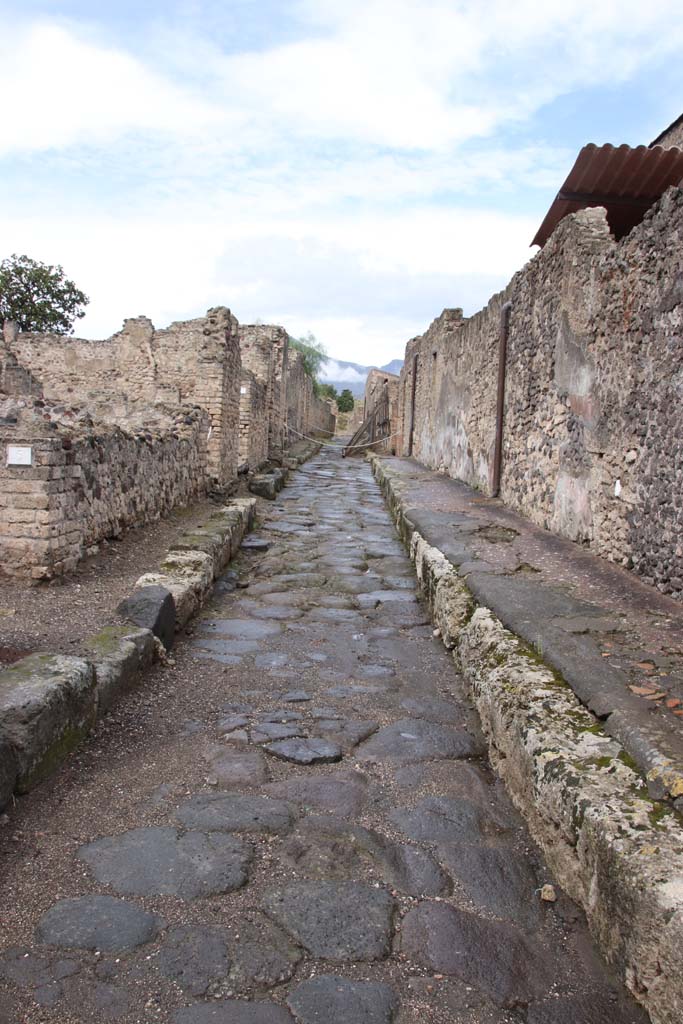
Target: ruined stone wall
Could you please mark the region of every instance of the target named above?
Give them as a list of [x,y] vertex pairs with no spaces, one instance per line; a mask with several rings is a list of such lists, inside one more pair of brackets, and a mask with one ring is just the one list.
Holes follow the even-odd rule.
[[328,437],[334,434],[336,421],[332,405],[316,395],[313,380],[305,371],[302,356],[296,349],[291,348],[289,352],[286,387],[287,444],[291,445],[302,439],[302,435],[309,436],[323,434]]
[[399,376],[375,369],[369,371],[365,386],[363,408],[363,418],[367,419],[374,414],[377,421],[378,435],[387,439],[374,450],[395,454],[397,450],[396,443],[399,430],[399,403],[400,381]]
[[239,335],[242,363],[266,388],[266,399],[268,434],[268,457],[275,460],[282,457],[285,441],[286,398],[289,337],[284,328],[271,325],[239,325]]
[[[182,407],[167,415],[164,423],[125,431],[110,424],[93,424],[89,417],[55,407],[39,398],[34,405],[10,405],[7,399],[0,402],[4,414],[0,418],[0,571],[6,575],[42,579],[68,572],[103,539],[118,536],[128,528],[150,522],[203,494],[206,489],[208,414],[195,408]],[[30,465],[7,466],[7,445],[30,448]]]
[[[562,221],[547,244],[480,313],[464,320],[459,310],[445,310],[424,335],[408,343],[400,390],[401,451],[408,455],[412,431],[412,453],[421,461],[488,493],[492,484],[500,314],[503,303],[510,302],[501,499],[540,525],[591,547],[599,554],[633,569],[664,592],[683,598],[683,346],[679,343],[683,322],[683,191],[672,188],[625,239],[617,244],[610,235],[602,209],[586,210]],[[416,359],[414,430],[411,414]]]
[[164,330],[156,330],[147,317],[126,320],[122,330],[105,341],[94,341],[47,334],[22,333],[8,343],[9,350],[21,366],[39,380],[46,395],[49,399],[110,406],[109,418],[113,422],[127,419],[130,404],[165,402],[198,405],[207,410],[211,419],[211,435],[208,442],[208,469],[214,488],[224,488],[235,478],[237,469],[240,357],[237,321],[225,307],[208,310],[206,317],[172,324]]
[[249,371],[243,368],[241,377],[240,396],[239,447],[239,467],[247,466],[250,471],[257,471],[269,458],[269,423],[266,386]]
[[314,394],[312,394],[309,406],[309,433],[311,432],[315,435],[322,435],[329,438],[335,434],[336,420],[334,411],[330,402],[326,401]]

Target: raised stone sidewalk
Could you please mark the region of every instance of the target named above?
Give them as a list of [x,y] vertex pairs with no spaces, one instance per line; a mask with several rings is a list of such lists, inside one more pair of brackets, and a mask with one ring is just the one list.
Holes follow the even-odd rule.
[[683,947],[683,747],[679,720],[666,714],[679,708],[680,648],[674,645],[683,635],[683,609],[625,573],[521,519],[503,506],[410,460],[371,456],[373,470],[391,509],[399,533],[410,552],[438,632],[465,679],[480,716],[492,761],[561,883],[583,907],[600,946],[656,1020],[676,1021],[683,1011],[680,951]]

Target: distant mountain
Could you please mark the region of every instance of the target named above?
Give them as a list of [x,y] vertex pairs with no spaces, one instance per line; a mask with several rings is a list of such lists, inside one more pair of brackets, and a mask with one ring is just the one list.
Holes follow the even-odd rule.
[[398,374],[403,365],[403,360],[395,359],[380,367],[374,366],[366,366],[353,362],[328,358],[321,368],[320,377],[322,382],[332,384],[340,392],[347,387],[353,393],[354,397],[361,397],[364,393],[365,383],[368,373],[372,369],[377,369],[394,374]]

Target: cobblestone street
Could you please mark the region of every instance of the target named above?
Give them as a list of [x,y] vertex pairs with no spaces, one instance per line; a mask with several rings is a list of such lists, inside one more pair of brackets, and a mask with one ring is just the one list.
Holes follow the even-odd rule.
[[520,818],[488,765],[484,740],[451,659],[438,639],[416,591],[413,567],[397,537],[368,464],[328,447],[293,475],[275,502],[260,504],[260,521],[168,665],[157,668],[112,714],[58,775],[23,801],[1,827],[0,1023],[7,1024],[70,1024],[107,1021],[194,1024],[643,1024],[648,1018],[625,993],[595,952],[581,911],[554,884]]

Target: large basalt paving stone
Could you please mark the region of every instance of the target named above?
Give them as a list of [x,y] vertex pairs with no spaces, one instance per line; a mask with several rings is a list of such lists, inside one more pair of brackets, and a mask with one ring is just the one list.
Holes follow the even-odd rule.
[[419,841],[447,843],[456,842],[476,841],[488,831],[495,831],[496,827],[483,808],[465,798],[427,797],[417,803],[414,808],[398,808],[389,813],[389,820],[410,838]]
[[231,973],[231,984],[237,989],[270,988],[291,978],[298,963],[302,957],[302,953],[285,932],[261,913],[251,913],[249,920],[241,919],[236,927],[240,938],[235,944],[233,952],[233,965]]
[[306,736],[306,729],[300,725],[277,722],[263,722],[252,727],[250,734],[251,742],[259,744],[264,744],[273,741],[285,741]]
[[200,832],[178,833],[173,827],[147,827],[100,839],[79,849],[78,857],[86,863],[98,881],[111,885],[117,892],[144,895],[176,895],[186,899],[233,891],[246,883],[253,852],[249,844],[237,838],[217,832],[207,834]]
[[303,721],[304,717],[302,713],[291,708],[280,707],[266,712],[259,713],[257,717],[259,723],[278,723],[285,724]]
[[251,786],[258,785],[268,781],[269,777],[264,756],[256,751],[225,751],[219,750],[213,752],[210,761],[210,768],[217,785],[227,788],[238,785]]
[[367,795],[367,787],[364,782],[356,781],[360,773],[354,773],[356,779],[347,777],[343,778],[316,777],[297,778],[271,784],[265,788],[268,794],[299,805],[304,808],[311,808],[345,817],[355,817],[362,811]]
[[528,859],[507,846],[496,847],[463,843],[446,843],[439,848],[439,857],[453,878],[476,906],[486,908],[498,917],[509,919],[528,928],[538,925],[541,915],[541,904],[535,893],[539,885],[539,881]]
[[106,895],[93,895],[58,901],[45,913],[39,922],[36,933],[39,941],[63,948],[97,949],[103,951],[123,951],[133,949],[153,939],[164,924],[160,918],[127,901]]
[[264,897],[264,909],[313,956],[335,961],[374,960],[388,956],[391,941],[394,901],[386,891],[364,883],[356,882],[303,882],[268,891]]
[[287,831],[291,824],[293,815],[289,805],[283,801],[257,795],[252,795],[221,793],[200,793],[191,798],[180,806],[177,812],[177,819],[188,827],[211,830],[278,833]]
[[398,1009],[398,998],[392,989],[384,983],[357,981],[329,975],[322,975],[303,982],[288,996],[288,1004],[301,1024],[366,1024],[391,1024]]
[[286,1009],[271,1002],[260,1001],[252,1002],[233,999],[211,1003],[202,1003],[176,1010],[172,1018],[173,1024],[295,1024],[294,1019]]
[[359,879],[363,873],[363,859],[345,835],[327,835],[304,830],[288,838],[280,851],[280,859],[285,866],[294,871],[300,876],[311,879],[336,880]]
[[81,975],[67,978],[61,986],[64,999],[71,1012],[78,1015],[78,1019],[101,1021],[119,1020],[130,1010],[133,1000],[132,993],[120,985],[115,984],[85,975]]
[[181,925],[170,930],[165,937],[158,954],[157,963],[162,974],[176,983],[184,991],[194,996],[203,996],[214,986],[227,979],[231,964],[229,953],[229,932],[223,928],[205,925]]
[[554,978],[540,946],[532,946],[522,933],[509,923],[488,920],[443,903],[423,903],[408,913],[403,921],[400,944],[401,950],[432,971],[455,976],[484,993],[499,1007],[527,1003],[545,994]]
[[335,719],[329,720],[321,719],[316,722],[315,732],[323,736],[330,741],[336,743],[345,751],[349,751],[375,733],[379,728],[379,722],[371,720],[349,719]]
[[355,756],[361,761],[391,761],[407,763],[442,758],[456,758],[475,757],[482,753],[482,743],[464,730],[419,719],[406,718],[382,729],[358,748]]
[[282,628],[278,623],[252,619],[229,619],[204,620],[201,627],[203,632],[229,637],[236,640],[255,641],[281,634]]
[[[62,998],[64,990],[62,982],[80,971],[82,966],[79,962],[65,958],[41,955],[24,948],[12,948],[5,951],[0,958],[0,980],[25,988],[31,989],[32,998],[41,1006],[53,1006]],[[10,1020],[19,1020],[19,1014]],[[0,1012],[0,1022],[3,1016]]]
[[264,748],[267,753],[282,760],[302,765],[335,763],[342,759],[342,748],[337,744],[324,739],[311,738],[309,739],[285,739],[268,744]]
[[425,720],[448,725],[458,724],[463,722],[464,709],[458,704],[455,698],[449,700],[433,697],[414,698],[410,697],[401,701],[400,707],[414,716]]

